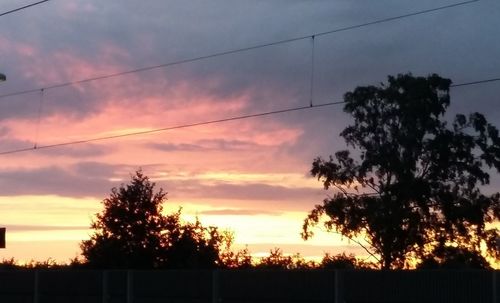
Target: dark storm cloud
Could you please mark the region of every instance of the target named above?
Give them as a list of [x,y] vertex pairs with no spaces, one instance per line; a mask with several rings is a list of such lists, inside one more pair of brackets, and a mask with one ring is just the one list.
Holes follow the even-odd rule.
[[108,145],[106,146],[96,145],[89,143],[77,145],[69,146],[63,146],[45,149],[39,149],[32,152],[52,157],[62,157],[83,158],[90,157],[103,156],[111,153],[115,150]]
[[149,143],[151,144],[146,144],[147,147],[158,150],[166,152],[191,151],[201,151],[205,149],[203,146],[194,144],[185,144],[163,143]]
[[[134,1],[106,2],[100,1],[74,2],[75,10],[69,10],[66,4],[56,2],[1,20],[0,37],[16,47],[6,48],[2,71],[12,76],[0,86],[1,93],[39,86],[50,80],[29,75],[29,70],[43,65],[48,73],[63,82],[87,77],[68,68],[54,52],[61,51],[93,66],[92,76],[110,73],[101,66],[108,62],[114,71],[129,70],[294,37],[301,36],[454,3],[454,1],[302,1],[198,1],[179,2],[148,1],[147,5]],[[410,71],[419,76],[435,72],[459,82],[497,76],[500,59],[499,19],[500,2],[485,0],[473,4],[339,33],[315,37],[314,103],[340,101],[343,94],[359,85],[376,84],[386,80],[387,75]],[[245,111],[254,112],[308,104],[309,94],[311,40],[305,40],[208,59],[187,64],[47,91],[43,114],[62,113],[78,119],[99,111],[111,95],[117,95],[125,107],[128,97],[134,102],[150,95],[169,97],[175,94],[178,84],[187,82],[195,93],[221,97],[219,102],[225,102],[224,97],[249,94],[253,97]],[[344,146],[338,135],[350,120],[339,106],[271,117],[287,125],[301,127],[304,131],[298,141],[282,150],[282,154],[297,155],[308,163],[317,155],[327,155]],[[500,94],[500,86],[493,84],[452,89],[452,110],[486,112],[490,121],[500,121],[500,107],[494,106]],[[39,93],[0,100],[0,118],[22,117],[28,119],[36,119]],[[170,151],[208,149],[211,145],[198,142],[194,144],[155,144],[152,148]],[[213,148],[239,149],[231,144],[214,143]],[[188,107],[196,103],[198,99],[194,98],[175,105]],[[262,188],[269,196],[272,189]],[[33,47],[33,54],[27,46]]]
[[[252,28],[264,26],[267,30],[265,36],[281,36],[283,29],[279,23],[289,27],[285,15],[296,5],[280,4],[278,13],[272,4],[264,3],[256,6],[244,3],[237,5],[230,2],[206,3],[186,2],[181,5],[171,4],[167,10],[165,2],[155,2],[151,1],[130,13],[132,7],[137,5],[133,2],[119,5],[111,3],[94,2],[95,9],[73,14],[71,19],[66,19],[67,12],[63,8],[42,11],[51,18],[32,18],[27,26],[21,28],[10,23],[12,30],[5,33],[11,41],[21,41],[25,44],[34,46],[38,52],[33,55],[43,57],[46,61],[36,61],[28,54],[16,65],[26,65],[25,61],[41,64],[49,65],[52,73],[62,70],[59,74],[60,82],[80,79],[84,76],[77,74],[66,74],[57,57],[49,57],[54,49],[66,51],[87,61],[98,64],[108,44],[124,50],[127,55],[118,58],[123,70],[173,61],[246,46],[265,41],[271,37],[262,37],[263,32]],[[172,69],[175,73],[195,83],[197,77],[201,83],[204,78],[220,75],[227,79],[224,88],[214,88],[214,93],[227,96],[244,88],[253,80],[254,84],[260,79],[267,84],[270,78],[277,78],[276,67],[294,67],[289,60],[284,60],[293,49],[284,48],[273,55],[264,50],[231,56],[227,56],[223,59],[206,60],[188,65],[185,72],[181,69]],[[97,105],[94,97],[86,102],[58,102],[58,110],[81,112],[82,108],[89,110],[92,104]],[[70,99],[75,93],[66,88],[57,88],[51,93],[55,99]],[[157,75],[153,72],[140,73],[140,78],[149,81]],[[22,77],[13,77],[8,85],[14,87],[16,82],[21,83]],[[186,21],[190,15],[197,20],[196,25]],[[289,75],[300,75],[292,70],[286,69]],[[96,76],[107,72],[100,72],[96,65]],[[261,16],[262,20],[254,20],[253,16]],[[149,46],[142,40],[151,39]],[[317,10],[312,7],[306,11],[313,12]],[[114,15],[111,23],[108,13]],[[61,22],[65,24],[63,31],[60,26]],[[293,11],[292,16],[300,15]],[[51,39],[46,39],[49,32]],[[205,24],[201,28],[198,24]],[[225,77],[229,73],[232,77]],[[85,94],[92,95],[92,91]]]
[[249,200],[271,200],[275,201],[288,200],[302,200],[300,201],[311,199],[322,194],[321,188],[317,189],[305,188],[292,188],[281,186],[277,186],[255,183],[253,184],[244,184],[240,185],[230,184],[219,184],[211,186],[205,186],[202,192],[208,197],[216,199],[219,198]]
[[28,140],[22,140],[6,138],[0,138],[0,152],[8,152],[18,150],[33,148],[35,144],[36,143]]
[[120,168],[120,165],[113,165],[105,164],[97,162],[80,162],[73,165],[73,169],[78,175],[87,176],[99,176],[103,178],[110,178],[115,176],[116,170]]
[[[292,1],[245,2],[225,1],[186,1],[182,2],[148,1],[147,6],[130,0],[117,3],[91,1],[74,3],[74,10],[67,9],[68,4],[52,3],[9,20],[0,32],[13,41],[19,41],[40,48],[40,54],[54,70],[63,68],[55,58],[46,57],[55,49],[62,49],[91,62],[114,61],[125,70],[206,55],[212,53],[310,34],[453,3],[452,1],[403,1],[396,3],[388,1],[318,1],[314,2]],[[498,39],[489,39],[497,35],[499,3],[492,1],[483,1],[470,5],[316,38],[316,70],[315,96],[319,102],[341,97],[344,92],[358,85],[376,83],[384,80],[387,74],[412,71],[418,74],[437,72],[456,78],[486,76],[500,59],[493,55],[499,48]],[[310,41],[306,40],[209,59],[158,71],[144,72],[125,83],[136,83],[125,87],[122,83],[123,96],[145,92],[161,94],[161,85],[153,85],[161,74],[168,75],[172,86],[178,81],[186,80],[206,93],[226,98],[251,88],[254,97],[249,109],[257,110],[273,106],[294,105],[308,100]],[[47,111],[62,111],[82,115],[102,107],[103,93],[95,88],[80,92],[70,89],[55,89]],[[83,75],[62,73],[63,81],[79,79]],[[204,81],[217,77],[222,80],[217,86],[205,86]],[[109,44],[122,51],[109,51]],[[105,73],[96,66],[96,75]],[[77,95],[85,100],[79,103]],[[22,61],[9,61],[19,65]],[[20,113],[12,109],[9,113]],[[26,25],[19,28],[18,23]]]
[[[0,98],[0,121],[5,120],[11,119],[15,117],[25,119],[36,119],[38,114],[38,106],[40,98],[39,93],[31,93],[5,98]],[[4,91],[5,90],[0,90],[0,96]],[[7,83],[6,81],[2,86]]]
[[326,196],[327,192],[323,190],[319,184],[317,188],[295,187],[290,187],[271,185],[260,183],[254,183],[228,184],[221,182],[207,184],[201,181],[194,180],[172,181],[164,181],[160,185],[168,190],[170,201],[176,203],[193,198],[206,200],[208,204],[212,204],[220,207],[248,209],[249,205],[249,201],[251,201],[251,208],[259,210],[265,209],[272,212],[278,212],[282,210],[288,210],[301,211],[308,210],[315,204],[320,203]]
[[102,197],[108,193],[110,188],[117,185],[116,183],[108,180],[105,175],[99,174],[88,174],[76,173],[68,169],[64,169],[55,166],[32,169],[5,170],[0,171],[0,193],[4,196],[27,195],[55,195],[73,197]]
[[230,151],[245,150],[260,147],[255,143],[238,140],[210,139],[205,140],[199,140],[191,144],[160,143],[150,143],[146,144],[147,147],[167,152],[190,151],[204,151],[217,150]]
[[[129,174],[137,168],[120,165],[112,165],[96,162],[81,162],[66,168],[54,166],[31,169],[6,170],[0,171],[0,191],[2,196],[29,195],[55,195],[71,197],[94,197],[101,198],[106,196],[112,188],[128,181],[111,181],[123,176],[126,170]],[[277,209],[286,209],[303,210],[320,201],[325,197],[325,191],[321,188],[289,187],[256,183],[229,184],[222,182],[212,182],[208,184],[203,181],[197,180],[194,175],[192,180],[175,180],[159,181],[157,188],[164,187],[174,196],[175,200],[192,198],[203,199],[209,199],[218,205],[224,205],[224,201],[241,201],[244,210],[241,214],[250,212],[244,204],[251,200],[256,201],[253,206],[257,211],[261,207],[268,207],[272,202],[273,212]]]
[[200,145],[205,146],[210,149],[221,150],[227,150],[231,151],[242,150],[253,149],[259,147],[259,145],[252,142],[237,140],[213,139],[206,139],[204,140],[200,140],[198,141]]
[[[28,149],[26,151],[22,151],[23,154],[28,154],[30,153],[50,157],[59,157],[80,158],[102,156],[112,153],[114,150],[112,147],[108,146],[95,145],[90,143],[77,145],[61,146],[49,148],[41,148],[35,149],[35,144],[39,147],[44,145],[43,142],[37,144],[33,141],[27,140],[20,140],[7,138],[3,138],[0,134],[0,153],[5,152],[15,152],[10,156],[14,156],[18,155],[17,151]],[[9,155],[3,155],[6,157]]]

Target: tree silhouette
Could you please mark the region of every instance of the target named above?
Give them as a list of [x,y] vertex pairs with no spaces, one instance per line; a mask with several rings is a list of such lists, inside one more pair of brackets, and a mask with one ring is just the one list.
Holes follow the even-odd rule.
[[248,269],[253,267],[252,261],[252,257],[249,250],[247,246],[244,248],[237,251],[233,250],[232,248],[234,241],[234,233],[226,231],[225,233],[222,250],[219,255],[222,267],[229,269]]
[[180,218],[181,212],[179,211],[167,217],[167,227],[164,234],[167,246],[165,252],[166,259],[163,267],[170,268],[209,268],[222,267],[223,265],[220,257],[221,253],[221,246],[225,243],[226,233],[220,232],[217,227],[204,227],[198,219],[193,223],[188,223],[182,224]]
[[101,213],[96,214],[96,219],[92,222],[91,227],[95,232],[88,241],[83,241],[81,245],[82,254],[90,266],[101,267],[149,268],[158,267],[165,262],[165,253],[164,249],[166,245],[162,232],[167,229],[168,217],[162,214],[162,204],[166,199],[166,193],[161,189],[155,194],[154,189],[155,185],[141,171],[137,171],[132,177],[131,183],[111,190],[110,196],[102,201],[104,209]]
[[288,270],[301,269],[310,269],[315,267],[317,265],[312,261],[307,261],[298,253],[291,255],[284,255],[282,250],[276,247],[276,248],[270,250],[269,255],[261,258],[255,266],[256,269],[279,269],[283,270],[288,269]]
[[320,268],[327,269],[370,269],[372,264],[361,261],[356,259],[355,255],[351,254],[348,255],[344,253],[335,255],[331,255],[327,253],[324,256],[319,266]]
[[198,220],[194,223],[183,223],[180,218],[181,214],[180,210],[170,215],[162,215],[162,205],[166,200],[166,193],[161,189],[155,193],[154,189],[155,185],[141,171],[137,171],[132,177],[131,183],[111,190],[110,196],[102,201],[104,209],[101,213],[96,214],[96,219],[92,222],[91,227],[95,231],[91,238],[81,243],[82,254],[87,265],[98,268],[202,268],[218,266],[219,262],[219,248],[225,237],[214,227],[204,228]]
[[478,252],[456,247],[449,247],[438,247],[431,252],[428,256],[424,257],[417,267],[419,269],[491,269],[491,268],[486,259]]
[[344,129],[340,135],[344,138],[349,147],[356,149],[356,157],[352,156],[349,150],[338,151],[327,160],[316,158],[312,165],[311,174],[322,181],[325,189],[336,188],[337,192],[333,197],[325,199],[321,205],[316,205],[304,221],[302,237],[306,239],[313,235],[311,228],[322,222],[327,229],[351,238],[362,236],[367,240],[367,249],[380,257],[380,267],[385,268],[404,268],[409,257],[420,258],[438,247],[444,248],[457,243],[468,250],[480,253],[482,245],[486,245],[491,256],[498,259],[500,255],[494,244],[500,233],[496,228],[487,229],[487,224],[500,218],[500,193],[487,196],[482,193],[480,187],[489,183],[488,168],[500,169],[500,141],[497,128],[489,123],[482,114],[472,113],[467,117],[459,113],[451,124],[446,122],[444,116],[450,101],[449,89],[451,81],[434,74],[427,77],[415,77],[409,74],[388,77],[388,85],[359,87],[344,95],[345,105],[344,110],[354,118],[354,124]]

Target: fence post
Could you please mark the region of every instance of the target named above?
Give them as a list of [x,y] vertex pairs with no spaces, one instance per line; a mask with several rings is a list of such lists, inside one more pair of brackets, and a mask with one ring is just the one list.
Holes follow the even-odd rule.
[[331,273],[332,282],[331,285],[331,289],[329,302],[334,303],[338,302],[337,301],[336,297],[337,293],[337,287],[336,283],[337,277],[337,271],[335,270],[334,269]]
[[108,274],[106,270],[105,269],[102,273],[102,303],[107,303],[108,301]]
[[497,299],[498,294],[497,293],[497,270],[493,270],[492,273],[492,303],[496,303],[498,302]]
[[339,280],[339,270],[337,269],[335,270],[334,271],[334,303],[339,303],[339,295],[338,291],[339,287],[338,288]]
[[133,303],[133,274],[132,270],[128,270],[127,273],[127,298],[126,302],[129,303]]
[[40,271],[36,270],[34,272],[34,281],[33,288],[34,286],[33,293],[33,301],[34,303],[38,303],[39,301],[39,272]]
[[220,288],[219,282],[220,284],[219,277],[219,271],[217,270],[213,270],[212,273],[212,303],[217,303],[221,302],[219,294]]

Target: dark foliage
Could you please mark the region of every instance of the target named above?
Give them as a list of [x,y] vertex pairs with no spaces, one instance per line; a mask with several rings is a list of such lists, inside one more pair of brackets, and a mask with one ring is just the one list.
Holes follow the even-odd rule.
[[58,263],[54,260],[50,258],[44,261],[36,261],[32,260],[26,263],[20,264],[13,258],[8,259],[3,259],[0,263],[0,270],[15,270],[38,269],[42,269],[46,270],[53,269],[74,268],[72,262],[70,265]]
[[444,115],[450,102],[449,89],[451,81],[435,75],[421,78],[406,74],[388,78],[388,85],[358,87],[344,96],[345,104],[344,110],[354,118],[354,123],[342,131],[341,135],[350,147],[357,150],[358,157],[353,157],[349,150],[338,151],[327,160],[316,158],[313,163],[311,173],[322,181],[325,189],[336,188],[337,192],[333,197],[325,199],[321,205],[316,205],[304,222],[303,236],[306,240],[312,235],[311,228],[321,222],[323,215],[326,215],[325,227],[350,238],[363,236],[367,241],[370,251],[379,256],[381,268],[405,268],[409,257],[422,258],[436,247],[457,243],[471,251],[480,253],[480,246],[486,244],[490,255],[498,260],[500,253],[495,246],[495,239],[500,236],[499,229],[487,229],[487,224],[500,218],[500,194],[484,195],[479,187],[490,182],[489,169],[500,170],[500,140],[497,128],[488,122],[482,114],[457,115],[451,125],[445,121]]
[[249,251],[247,246],[243,249],[236,251],[233,250],[232,247],[234,240],[234,234],[230,232],[226,231],[224,237],[224,242],[223,247],[220,253],[220,260],[223,268],[232,269],[249,269],[253,267],[252,258]]
[[281,249],[277,248],[273,248],[270,252],[269,256],[261,258],[259,262],[255,266],[256,269],[311,269],[317,266],[315,263],[306,261],[300,254],[288,255],[284,255]]
[[224,237],[214,227],[204,228],[199,221],[183,224],[180,218],[180,211],[170,215],[163,215],[162,210],[162,205],[166,199],[166,193],[161,189],[155,193],[154,189],[155,185],[141,171],[137,171],[130,184],[112,189],[110,197],[103,200],[104,210],[96,215],[96,219],[91,226],[94,232],[90,239],[81,243],[82,254],[86,265],[95,268],[211,268],[219,265],[219,249]]
[[319,268],[328,269],[370,269],[375,268],[373,264],[362,261],[356,259],[355,255],[351,254],[348,255],[344,253],[335,255],[325,254],[320,264],[319,263]]
[[223,266],[219,257],[221,250],[221,246],[224,242],[225,235],[220,233],[216,227],[204,227],[197,219],[195,223],[188,223],[182,224],[180,218],[180,211],[167,217],[167,227],[164,234],[166,246],[165,249],[165,261],[162,267],[171,268],[213,268]]
[[3,259],[0,263],[0,270],[13,270],[21,268],[20,266],[16,264],[16,262],[14,258],[9,258],[11,259]]
[[471,251],[463,248],[446,246],[448,247],[437,247],[429,256],[425,257],[417,267],[417,269],[491,269],[491,268],[488,262],[482,255],[475,251]]

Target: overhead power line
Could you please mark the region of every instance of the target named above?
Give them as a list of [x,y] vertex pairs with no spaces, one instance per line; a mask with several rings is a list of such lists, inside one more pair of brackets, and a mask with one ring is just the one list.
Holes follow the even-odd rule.
[[42,0],[44,1],[40,1],[23,6],[12,10],[1,13],[0,12],[0,17],[5,15],[20,11],[21,10],[29,8],[49,1],[51,0]]
[[289,43],[297,41],[336,33],[370,26],[406,18],[452,8],[477,2],[480,0],[471,0],[462,2],[414,12],[387,18],[380,19],[369,22],[353,25],[316,33],[308,35],[274,41],[269,43],[259,44],[247,47],[224,51],[196,57],[149,66],[110,74],[92,77],[74,81],[70,81],[38,88],[19,91],[2,95],[0,95],[0,98],[4,98],[14,96],[36,92],[40,91],[42,89],[47,90],[64,87],[96,81],[125,75],[163,68],[209,59],[237,53],[283,44]]
[[450,87],[456,87],[467,86],[471,85],[487,83],[491,82],[495,82],[500,81],[500,78],[489,78],[491,79],[486,79],[469,82],[466,82],[455,84],[450,85]]
[[336,105],[346,103],[343,101],[336,101],[338,102],[333,102],[318,104],[283,109],[258,113],[254,114],[250,114],[219,119],[192,123],[166,127],[143,131],[133,132],[123,134],[99,137],[81,140],[45,145],[41,145],[33,147],[0,152],[0,155],[4,155],[36,150],[53,148],[93,142],[140,135],[144,135],[168,131],[173,130],[193,127],[227,122],[273,115],[316,108]]
[[[42,97],[44,90],[104,79],[143,71],[196,61],[259,48],[310,38],[312,39],[312,47],[311,98],[309,106],[303,106],[245,115],[180,125],[172,126],[144,131],[134,132],[116,135],[97,137],[81,140],[44,145],[37,145],[37,141],[33,147],[0,152],[0,155],[4,155],[36,150],[41,149],[46,149],[73,145],[113,139],[133,136],[144,135],[172,130],[192,127],[233,121],[272,115],[321,107],[336,105],[344,103],[343,101],[318,104],[312,104],[312,94],[314,67],[314,37],[362,27],[426,13],[479,1],[480,0],[473,0],[412,13],[356,25],[318,33],[311,35],[284,40],[277,41],[270,43],[239,49],[178,61],[112,74],[75,81],[58,84],[43,88],[22,91],[5,95],[0,95],[0,98],[34,92],[42,91]],[[451,87],[464,86],[496,81],[500,81],[500,78],[487,79],[451,85]]]
[[[184,124],[159,128],[143,131],[131,132],[123,134],[90,138],[81,140],[70,141],[53,144],[43,145],[37,145],[27,148],[17,149],[0,152],[0,155],[5,155],[37,150],[42,149],[47,149],[67,146],[108,140],[135,136],[152,134],[174,130],[206,125],[214,124],[247,119],[268,116],[317,108],[342,104],[346,103],[343,101],[338,101],[334,102],[331,102],[319,104],[310,104],[306,106],[302,106],[276,110],[252,114],[231,117],[206,121]],[[491,78],[493,79],[488,79],[461,83],[450,85],[450,87],[461,87],[474,85],[496,81],[500,81],[500,78]]]

